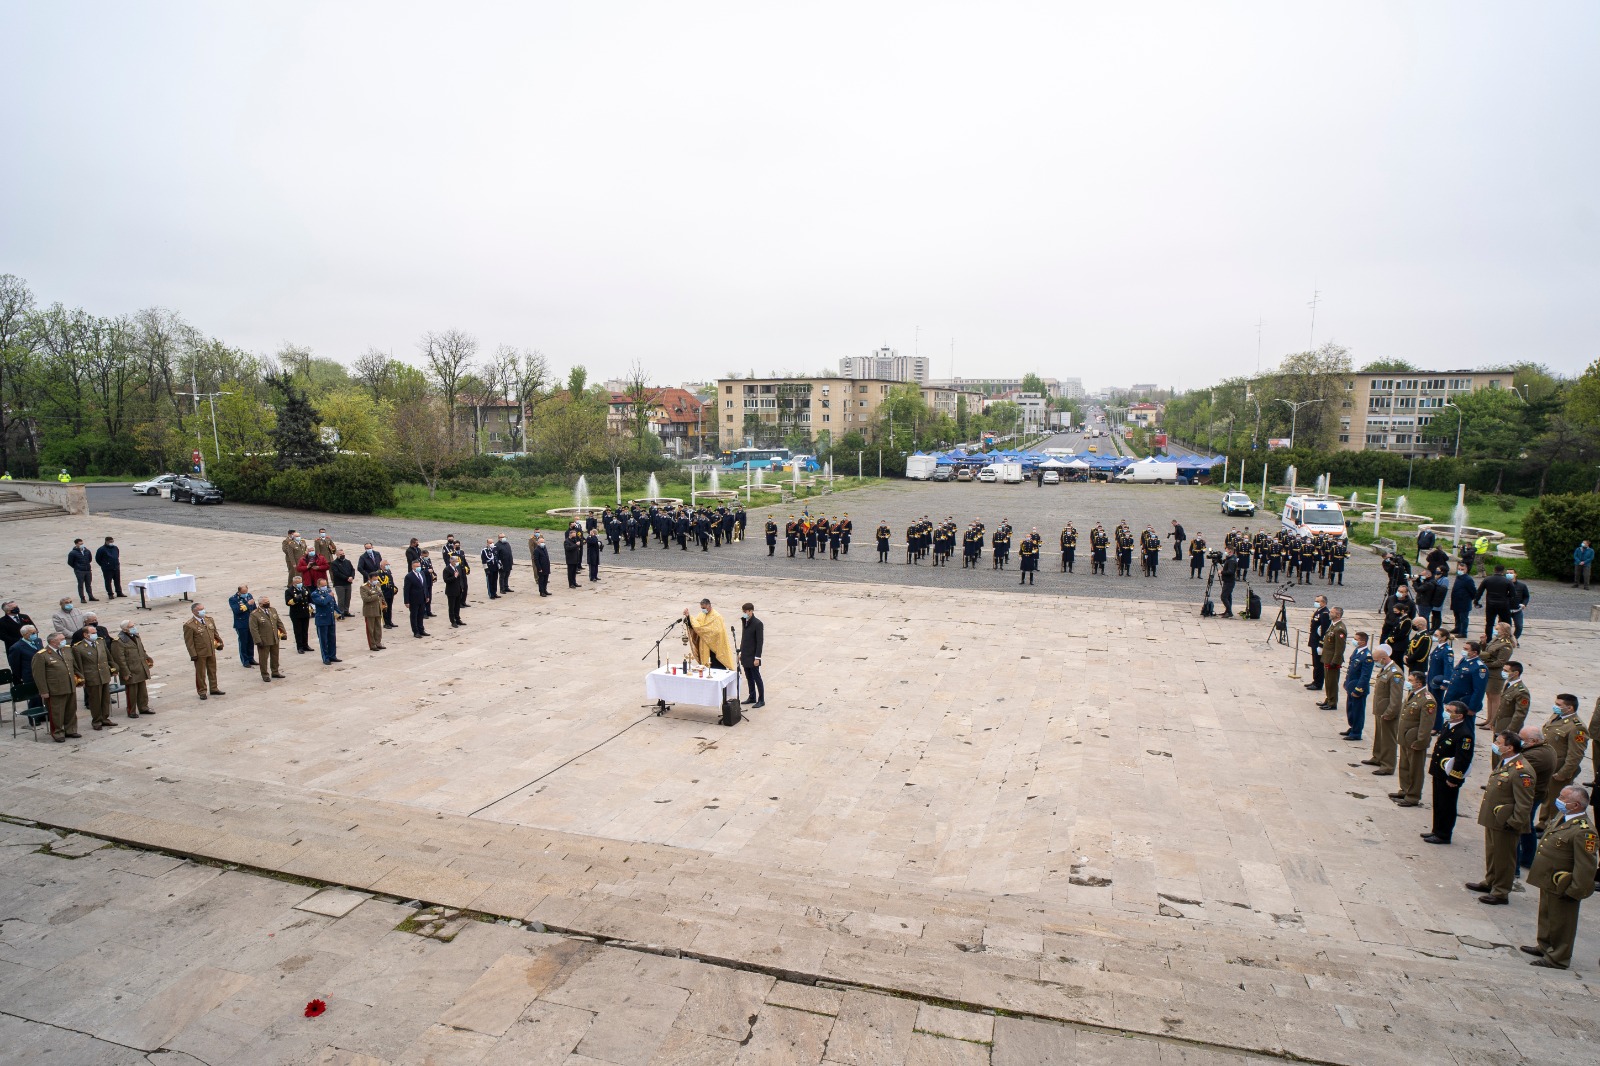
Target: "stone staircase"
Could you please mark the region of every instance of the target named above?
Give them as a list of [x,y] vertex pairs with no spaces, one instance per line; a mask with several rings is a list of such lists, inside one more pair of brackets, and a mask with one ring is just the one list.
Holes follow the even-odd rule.
[[[1518,1062],[1536,1058],[1592,1062],[1600,1023],[1600,989],[1575,975],[1532,970],[1514,947],[1431,930],[1421,942],[1401,934],[1355,943],[1309,932],[1292,917],[1173,899],[1156,914],[1115,903],[1109,892],[1089,887],[1070,900],[921,888],[892,880],[760,867],[688,849],[578,835],[321,792],[267,786],[185,770],[170,778],[153,769],[142,778],[116,762],[80,752],[68,766],[49,745],[6,749],[0,812],[128,843],[503,917],[542,922],[552,930],[774,974],[807,983],[828,982],[1190,1043],[1328,1063]],[[127,796],[159,787],[162,802],[130,810]]]
[[47,517],[59,517],[70,513],[64,508],[55,505],[39,503],[26,500],[19,494],[14,491],[0,489],[0,522],[22,521],[29,519]]

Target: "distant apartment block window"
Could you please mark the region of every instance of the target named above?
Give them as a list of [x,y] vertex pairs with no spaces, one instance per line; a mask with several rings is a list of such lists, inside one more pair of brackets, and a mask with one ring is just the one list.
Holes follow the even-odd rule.
[[1339,433],[1338,438],[1339,442],[1344,443],[1349,443],[1350,437],[1349,433]]
[[1442,378],[1424,380],[1422,386],[1424,390],[1433,391],[1442,391],[1446,389],[1446,379]]
[[1375,434],[1369,433],[1366,437],[1366,444],[1381,446],[1387,444],[1387,436],[1384,434]]
[[1470,378],[1454,378],[1449,380],[1449,391],[1470,391],[1472,386]]
[[730,399],[730,400],[725,401],[727,408],[732,409],[734,406],[734,401]]
[[831,416],[825,413],[822,417],[822,421],[826,423],[830,421]]

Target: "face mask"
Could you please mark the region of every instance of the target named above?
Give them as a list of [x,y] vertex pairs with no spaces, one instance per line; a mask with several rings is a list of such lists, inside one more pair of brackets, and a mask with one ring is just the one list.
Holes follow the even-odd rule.
[[97,639],[97,633],[91,629],[85,635],[87,640],[91,643],[95,642]]
[[1568,812],[1567,806],[1562,799],[1557,798],[1555,801],[1555,807],[1560,815],[1565,816]]
[[1403,689],[1406,693],[1410,693],[1413,689],[1413,685],[1409,680],[1404,683]]
[[1566,709],[1561,705],[1552,705],[1552,712],[1557,716],[1564,716],[1566,713]]
[[138,636],[139,631],[139,627],[135,626],[128,631],[130,635]]
[[20,608],[16,607],[12,607],[7,611],[8,615],[15,615],[20,614]]
[[70,602],[62,605],[62,610],[66,612],[70,612],[74,610],[74,605]]
[[197,618],[203,618],[207,612],[203,609],[202,609],[195,612]]

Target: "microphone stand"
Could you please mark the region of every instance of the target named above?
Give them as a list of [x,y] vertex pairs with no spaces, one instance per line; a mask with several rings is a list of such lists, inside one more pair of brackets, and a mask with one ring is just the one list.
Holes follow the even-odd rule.
[[[671,633],[683,620],[678,618],[668,625],[651,649],[655,653],[657,670],[662,666],[662,660],[660,646]],[[640,659],[644,659],[650,657],[651,651],[647,651]]]

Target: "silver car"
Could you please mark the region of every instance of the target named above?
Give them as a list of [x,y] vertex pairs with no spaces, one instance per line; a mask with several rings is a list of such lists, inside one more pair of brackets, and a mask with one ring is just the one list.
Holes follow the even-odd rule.
[[166,473],[146,481],[135,483],[132,487],[132,491],[136,494],[148,496],[158,496],[163,488],[170,488],[172,483],[177,479],[178,475],[170,473]]

